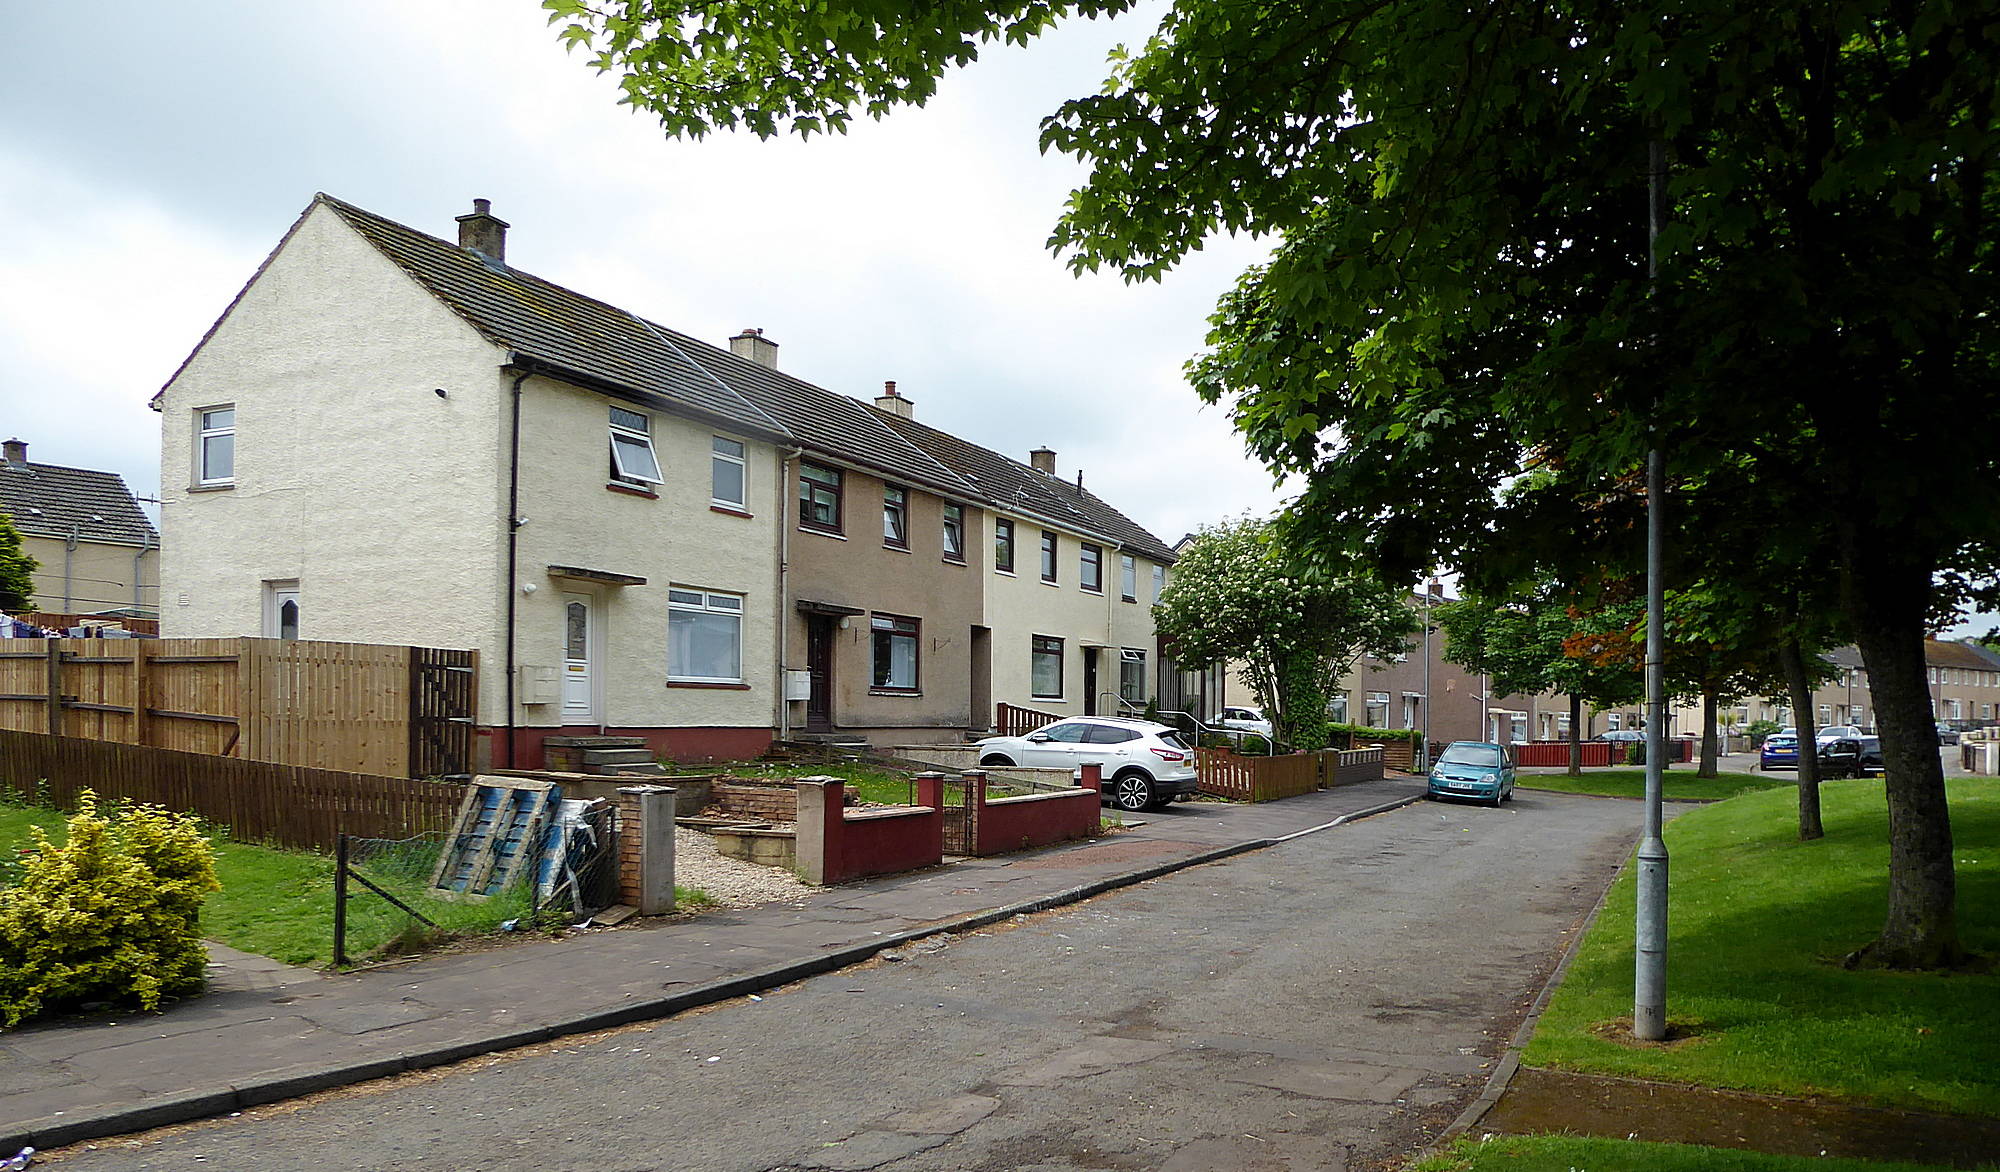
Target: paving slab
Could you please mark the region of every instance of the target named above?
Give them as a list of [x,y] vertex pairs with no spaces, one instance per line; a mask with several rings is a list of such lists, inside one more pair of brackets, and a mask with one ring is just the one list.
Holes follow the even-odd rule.
[[[1149,815],[1145,824],[1098,840],[869,880],[781,903],[662,922],[629,921],[627,926],[326,976],[228,952],[210,954],[227,977],[217,992],[171,1006],[161,1014],[128,1014],[30,1026],[8,1036],[0,1053],[9,1071],[0,1082],[0,1148],[32,1142],[41,1147],[211,1114],[249,1103],[511,1047],[563,1033],[658,1016],[779,985],[864,958],[930,931],[971,929],[1018,911],[1067,902],[1202,859],[1219,850],[1249,849],[1350,816],[1415,800],[1422,786],[1410,778],[1351,785],[1259,806],[1189,802]],[[861,1136],[827,1165],[861,1166],[870,1155],[890,1159],[909,1139],[890,1130]],[[1129,1039],[1106,1039],[1101,1053],[1070,1056],[1078,1061],[1125,1060],[1148,1048]]]

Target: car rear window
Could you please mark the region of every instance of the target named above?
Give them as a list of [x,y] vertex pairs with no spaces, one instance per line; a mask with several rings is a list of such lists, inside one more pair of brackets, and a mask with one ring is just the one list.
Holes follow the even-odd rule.
[[1190,747],[1180,736],[1177,731],[1164,731],[1158,734],[1158,739],[1164,744],[1171,748],[1188,751]]

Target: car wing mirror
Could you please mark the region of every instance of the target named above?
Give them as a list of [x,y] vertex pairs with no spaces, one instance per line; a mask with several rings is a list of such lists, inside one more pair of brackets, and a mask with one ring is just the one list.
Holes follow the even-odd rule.
[[1050,736],[1040,733],[1032,733],[1025,739],[1035,743],[1046,743],[1052,740]]

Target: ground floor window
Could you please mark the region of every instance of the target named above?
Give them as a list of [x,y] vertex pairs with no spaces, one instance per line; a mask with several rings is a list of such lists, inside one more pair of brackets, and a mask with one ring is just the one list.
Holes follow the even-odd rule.
[[1615,711],[1606,713],[1607,731],[1619,731],[1622,727],[1622,718],[1623,714]]
[[1389,717],[1389,694],[1385,692],[1368,692],[1365,715],[1366,728],[1386,728]]
[[1031,691],[1035,698],[1060,698],[1063,694],[1063,639],[1035,634],[1031,644]]
[[742,683],[741,652],[743,596],[686,588],[669,588],[669,680],[714,683]]
[[1141,649],[1122,649],[1120,668],[1120,697],[1128,703],[1143,704],[1146,697],[1146,653]]
[[1338,724],[1346,724],[1349,720],[1349,696],[1344,692],[1335,695],[1328,700],[1328,720]]
[[920,619],[876,613],[872,618],[873,652],[873,687],[877,689],[915,692],[919,686]]

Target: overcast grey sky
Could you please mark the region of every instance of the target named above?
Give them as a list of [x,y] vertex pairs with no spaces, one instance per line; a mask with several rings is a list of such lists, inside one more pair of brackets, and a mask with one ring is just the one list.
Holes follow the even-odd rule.
[[1250,241],[1220,240],[1159,287],[1072,276],[1043,245],[1080,168],[1036,149],[1036,123],[1062,99],[1099,86],[1107,48],[1149,34],[1157,9],[1110,24],[1079,22],[1028,50],[1000,50],[947,80],[939,100],[832,139],[772,141],[725,135],[694,143],[666,141],[648,118],[616,105],[614,84],[563,52],[534,0],[199,0],[97,3],[83,29],[74,8],[0,0],[0,403],[0,430],[30,440],[32,459],[119,471],[144,496],[158,485],[158,418],[145,404],[318,189],[447,239],[476,195],[510,223],[510,262],[716,343],[751,325],[780,343],[781,366],[800,377],[864,399],[894,378],[923,420],[1019,458],[1040,443],[1058,450],[1060,466],[1169,542],[1197,524],[1277,503],[1268,474],[1246,458],[1222,411],[1202,408],[1180,375],[1219,293],[1264,250]]

